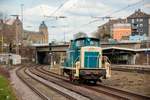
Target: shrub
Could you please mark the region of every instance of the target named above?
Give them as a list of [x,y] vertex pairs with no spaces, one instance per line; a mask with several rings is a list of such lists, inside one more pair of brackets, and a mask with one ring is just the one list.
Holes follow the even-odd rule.
[[0,74],[6,77],[7,78],[11,77],[10,76],[9,70],[8,69],[1,66],[0,67]]

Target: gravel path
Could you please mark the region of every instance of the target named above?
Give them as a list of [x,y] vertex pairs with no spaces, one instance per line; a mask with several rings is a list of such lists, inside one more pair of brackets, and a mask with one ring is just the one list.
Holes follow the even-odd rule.
[[102,84],[103,84],[114,87],[121,89],[122,89],[136,93],[145,95],[150,96],[150,74],[143,74],[134,72],[133,74],[133,72],[129,72],[115,71],[113,69],[112,73],[112,77],[108,79],[104,80],[103,80]]
[[19,99],[20,100],[43,100],[37,95],[27,86],[18,78],[15,72],[18,68],[16,68],[10,71],[11,79],[11,83],[14,89],[15,89],[15,93],[16,93]]
[[[102,80],[102,84],[109,86],[115,87],[116,88],[125,90],[136,93],[141,94],[148,96],[150,96],[150,74],[146,74],[146,73],[143,74],[134,72],[130,72],[116,71],[112,70],[112,74],[110,78],[106,79],[104,79]],[[60,70],[59,72],[59,65],[57,65],[53,67],[49,70],[58,74],[59,74]],[[48,70],[48,67],[46,66],[43,68]],[[135,65],[135,67],[137,66],[139,65]],[[147,66],[142,66],[145,67]],[[127,64],[126,66],[128,66]]]
[[33,77],[48,85],[51,86],[56,89],[62,91],[66,94],[73,97],[74,98],[78,100],[89,100],[89,99],[83,96],[69,90],[65,88],[53,83],[42,78],[33,74],[28,70],[25,72],[29,72],[27,73],[33,76]]

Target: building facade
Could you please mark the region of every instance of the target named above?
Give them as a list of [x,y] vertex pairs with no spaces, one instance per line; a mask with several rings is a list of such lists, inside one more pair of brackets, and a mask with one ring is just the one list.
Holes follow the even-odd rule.
[[123,23],[125,24],[117,23],[119,24],[114,24],[112,29],[113,39],[118,41],[123,40],[127,40],[131,34],[131,25],[126,23],[127,24]]
[[[0,23],[0,52],[10,52],[10,51],[13,53],[17,53],[17,52],[19,53],[21,46],[27,46],[31,45],[35,43],[42,44],[47,43],[48,45],[48,29],[45,23],[44,24],[44,20],[41,24],[40,23],[39,30],[38,32],[33,31],[23,30],[22,23],[19,18],[18,15],[15,19],[1,20]],[[11,47],[11,50],[10,49]]]
[[43,20],[39,27],[39,31],[38,32],[32,31],[24,30],[24,43],[27,44],[42,44],[47,43],[48,45],[48,29],[44,21]]
[[[20,45],[22,40],[22,35],[21,37],[22,33],[22,23],[19,19],[17,15],[16,19],[1,20],[0,23],[0,28],[1,26],[0,30],[1,44],[1,52],[8,52],[10,51],[9,49],[10,44],[12,46],[10,47],[14,47],[14,49]],[[17,53],[17,48],[16,51]]]
[[127,17],[128,24],[129,22],[131,25],[132,31],[132,35],[144,35],[144,34],[148,37],[150,37],[150,15],[144,12],[142,12],[139,8],[138,10],[134,12],[134,13]]
[[113,38],[113,25],[118,23],[122,24],[127,22],[126,19],[114,19],[110,20],[106,23],[98,27],[98,29],[95,35],[97,36],[95,37],[99,37],[102,41],[104,38],[104,41],[110,39],[108,38]]
[[[100,38],[101,39],[110,39],[110,38],[112,39],[121,40],[122,35],[126,33],[129,34],[126,36],[130,35],[132,39],[128,38],[128,40],[135,40],[137,39],[141,41],[146,38],[147,39],[149,40],[150,38],[150,14],[148,14],[144,12],[143,12],[139,9],[125,19],[118,19],[108,20],[110,21],[98,27],[98,29],[96,33],[96,36]],[[114,28],[115,24],[120,24],[120,26],[118,27],[127,26],[124,24],[129,24],[127,23],[131,24],[131,35],[130,32],[129,27],[128,29],[124,28],[125,29],[121,28]],[[146,36],[143,38],[141,37]],[[123,38],[122,38],[123,40],[125,39]]]
[[8,44],[12,43],[15,44],[21,42],[22,38],[21,39],[22,29],[22,23],[19,19],[17,16],[16,19],[10,19],[5,21],[1,20],[0,24],[1,28],[0,32],[2,38],[3,36],[3,43],[8,45]]

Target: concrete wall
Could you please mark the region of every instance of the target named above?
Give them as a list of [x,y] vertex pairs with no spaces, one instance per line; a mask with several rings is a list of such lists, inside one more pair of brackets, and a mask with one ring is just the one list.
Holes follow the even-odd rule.
[[140,53],[139,52],[136,56],[135,64],[138,64],[143,65],[147,64],[147,57],[149,60],[148,61],[150,66],[150,53],[148,57],[147,54],[143,52]]

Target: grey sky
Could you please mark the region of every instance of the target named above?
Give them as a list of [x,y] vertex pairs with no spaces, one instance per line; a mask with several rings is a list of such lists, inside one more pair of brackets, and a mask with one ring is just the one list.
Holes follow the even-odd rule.
[[[21,15],[21,4],[24,4],[23,8],[24,22],[24,28],[30,30],[38,31],[38,27],[42,20],[46,20],[45,21],[49,29],[49,38],[50,40],[55,39],[59,40],[59,41],[64,39],[64,33],[67,39],[67,40],[71,39],[74,33],[81,31],[85,32],[89,34],[95,31],[96,31],[97,27],[109,20],[107,19],[104,20],[100,19],[94,19],[93,17],[101,16],[100,17],[110,16],[114,18],[124,18],[128,16],[132,13],[139,8],[143,10],[144,12],[149,13],[150,13],[150,0],[0,0],[0,4],[1,8],[0,7],[0,12],[6,13],[8,16],[8,18],[12,18],[9,15],[13,14],[17,14]],[[55,18],[46,18],[43,16],[64,16],[68,17],[64,19],[60,19],[56,20]],[[65,2],[66,2],[56,13],[52,15],[52,14],[58,7],[64,3]],[[93,23],[88,23],[94,20],[100,20]],[[138,4],[135,3],[139,2],[138,3]]]

